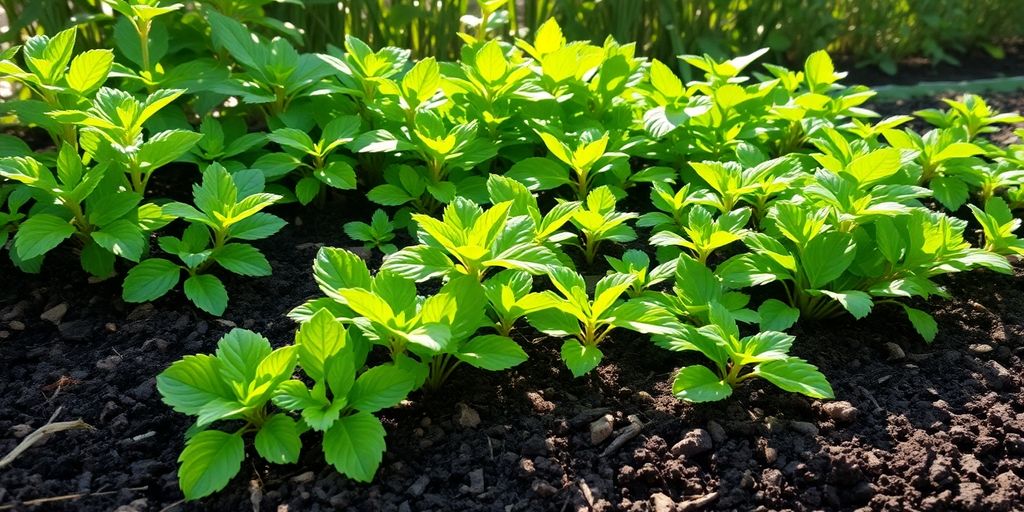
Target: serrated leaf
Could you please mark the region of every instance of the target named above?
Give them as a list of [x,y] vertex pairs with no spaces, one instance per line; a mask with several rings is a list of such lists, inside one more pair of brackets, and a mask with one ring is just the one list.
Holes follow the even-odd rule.
[[185,280],[184,285],[184,291],[186,296],[199,308],[215,316],[219,316],[223,313],[227,306],[228,298],[227,292],[222,282],[215,276],[203,274],[194,275]]
[[701,403],[722,400],[728,398],[733,391],[731,386],[705,366],[695,365],[682,368],[677,374],[672,386],[672,392],[677,398],[691,402]]
[[134,303],[151,301],[162,296],[172,289],[179,282],[181,267],[165,259],[157,258],[151,258],[144,261],[130,270],[124,281],[122,297],[125,301]]
[[385,449],[385,431],[379,420],[369,413],[358,413],[340,419],[324,434],[323,445],[325,459],[344,475],[356,481],[367,482],[372,480],[382,460]]
[[269,417],[260,428],[255,437],[254,443],[257,451],[267,461],[278,464],[297,463],[301,448],[301,442],[298,425],[293,419],[283,414],[274,414]]
[[241,436],[214,430],[207,430],[197,434],[187,441],[186,446],[178,459],[181,464],[178,473],[180,487],[186,498],[192,500],[206,496],[223,488],[239,472],[244,455],[244,445]]

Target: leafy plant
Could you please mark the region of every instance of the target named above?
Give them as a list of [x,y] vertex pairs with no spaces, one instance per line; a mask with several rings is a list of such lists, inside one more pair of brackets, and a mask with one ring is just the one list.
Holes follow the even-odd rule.
[[634,249],[630,249],[624,252],[621,259],[608,256],[604,256],[614,273],[633,276],[633,281],[627,292],[632,299],[642,295],[652,287],[671,278],[676,272],[677,259],[673,259],[652,268],[650,258],[645,252]]
[[151,94],[141,101],[128,92],[104,87],[99,89],[91,106],[82,110],[67,110],[51,112],[51,116],[58,121],[82,127],[81,143],[87,154],[99,161],[113,161],[125,174],[125,183],[135,193],[144,195],[150,179],[155,171],[185,155],[204,136],[200,133],[179,129],[165,130],[145,138],[143,132],[144,124],[161,110],[183,94],[185,90],[161,89]]
[[356,189],[356,173],[352,166],[353,161],[340,155],[333,155],[338,148],[354,139],[360,131],[361,121],[358,116],[343,116],[333,120],[324,127],[319,141],[314,142],[306,132],[293,128],[282,128],[275,130],[268,135],[268,139],[292,151],[298,152],[301,159],[310,158],[313,164],[299,163],[305,171],[295,186],[295,195],[299,202],[304,205],[323,195],[323,185],[343,190]]
[[898,298],[941,296],[949,295],[932,280],[935,276],[978,268],[986,268],[1005,273],[1012,272],[1005,258],[981,249],[972,248],[963,238],[965,222],[919,208],[890,217],[878,217],[872,224],[855,228],[849,232],[842,230],[828,208],[816,209],[791,203],[777,203],[768,214],[775,236],[759,233],[748,234],[744,240],[751,253],[734,256],[718,267],[717,272],[728,286],[737,287],[782,282],[789,305],[800,310],[802,319],[829,318],[847,311],[856,318],[866,317],[876,303],[894,303],[900,305],[919,334],[928,342],[935,338],[936,324],[929,314],[898,302]]
[[485,210],[468,199],[456,197],[445,209],[441,220],[415,213],[412,218],[417,225],[420,244],[404,248],[386,258],[381,268],[418,281],[440,276],[452,277],[465,275],[481,282],[490,270],[496,268],[520,269],[532,274],[541,274],[560,263],[551,249],[534,242],[535,224],[530,216],[511,216],[512,201],[500,202]]
[[227,292],[221,280],[207,272],[215,264],[234,273],[247,276],[266,276],[271,274],[271,267],[265,256],[256,248],[249,244],[232,242],[232,240],[258,240],[273,235],[285,225],[284,220],[261,211],[281,198],[263,191],[263,174],[256,170],[241,171],[232,175],[220,164],[212,164],[204,170],[202,184],[193,186],[195,206],[175,202],[163,206],[164,212],[186,220],[189,224],[181,237],[164,236],[157,239],[163,251],[178,258],[181,264],[162,258],[148,258],[130,271],[124,282],[123,297],[126,302],[144,302],[154,300],[164,295],[177,285],[182,269],[188,274],[183,284],[185,295],[197,306],[210,314],[221,315],[229,302]]
[[632,241],[636,239],[636,232],[626,222],[639,216],[634,213],[620,212],[615,209],[617,201],[610,188],[602,186],[593,190],[587,195],[582,207],[574,212],[571,221],[579,229],[581,234],[580,247],[583,253],[585,261],[588,266],[593,265],[602,242],[607,241],[623,243]]
[[683,236],[672,231],[660,231],[653,234],[650,239],[651,244],[657,246],[678,246],[686,249],[703,264],[707,261],[712,252],[742,239],[748,231],[745,227],[749,221],[751,212],[750,208],[742,208],[725,213],[716,219],[711,212],[699,205],[689,210],[686,226],[682,228]]
[[980,209],[973,205],[968,205],[974,216],[982,226],[984,237],[984,250],[1003,255],[1019,255],[1024,256],[1024,241],[1013,233],[1021,227],[1021,219],[1013,217],[1011,210],[1005,201],[998,197],[987,200],[984,210]]
[[507,369],[526,360],[526,354],[514,341],[504,336],[476,334],[479,329],[489,324],[482,305],[486,303],[483,286],[470,276],[453,277],[438,293],[425,297],[419,296],[413,281],[385,269],[372,276],[361,258],[346,250],[325,248],[320,252],[314,265],[314,275],[328,299],[312,301],[292,312],[292,318],[306,319],[321,309],[326,309],[356,326],[372,344],[383,346],[394,363],[414,377],[415,390],[424,385],[431,389],[439,388],[460,364],[465,363],[478,368],[493,371]]
[[650,334],[668,334],[674,332],[675,321],[668,312],[654,304],[637,299],[623,301],[619,298],[629,289],[634,279],[632,275],[616,274],[609,275],[596,282],[592,300],[587,292],[587,287],[583,277],[570,269],[563,267],[554,267],[547,274],[557,292],[549,290],[533,294],[519,301],[524,309],[536,311],[527,315],[528,322],[536,329],[554,337],[572,337],[562,344],[561,357],[575,377],[579,377],[596,368],[603,358],[603,353],[598,346],[614,329],[619,328]]
[[[72,236],[78,243],[82,268],[94,276],[105,277],[113,275],[116,256],[137,262],[146,252],[146,231],[167,223],[158,207],[147,205],[140,209],[141,195],[119,189],[116,171],[111,172],[109,165],[101,164],[91,168],[85,165],[77,151],[69,144],[63,144],[57,157],[56,174],[32,157],[11,157],[0,159],[0,175],[30,187],[37,201],[20,224],[14,238],[14,250],[11,254],[23,269],[38,271],[44,256]],[[16,212],[28,199],[23,193],[9,199],[13,210],[8,220],[20,219]]]
[[395,227],[384,210],[377,209],[372,216],[369,224],[363,222],[355,221],[344,224],[343,228],[346,234],[354,240],[364,242],[364,247],[368,249],[377,249],[386,254],[390,254],[399,250],[392,242],[395,237],[394,231]]
[[[251,331],[234,329],[219,340],[216,355],[191,355],[173,364],[157,377],[157,388],[164,402],[178,412],[198,418],[186,435],[186,445],[179,458],[179,484],[186,499],[198,499],[224,488],[239,471],[245,455],[245,435],[255,432],[254,444],[258,455],[274,464],[294,463],[298,460],[301,444],[300,436],[307,428],[286,414],[269,409],[271,400],[281,385],[291,377],[297,364],[299,347],[287,346],[274,350],[267,339]],[[232,432],[210,428],[215,422],[240,421],[243,425]]]
[[794,340],[793,336],[775,331],[763,331],[750,336],[741,337],[738,326],[726,307],[712,301],[708,308],[710,323],[699,328],[686,327],[667,339],[661,346],[676,351],[694,351],[702,353],[714,363],[714,370],[702,365],[684,366],[677,374],[672,385],[672,392],[676,397],[691,402],[709,402],[727,399],[736,387],[751,379],[762,378],[786,391],[804,394],[813,398],[834,398],[834,393],[829,383],[816,367],[799,358],[787,355]]

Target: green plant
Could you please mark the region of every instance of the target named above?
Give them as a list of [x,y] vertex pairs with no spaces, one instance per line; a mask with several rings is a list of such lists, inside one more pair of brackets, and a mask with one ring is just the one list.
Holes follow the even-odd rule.
[[[136,48],[138,53],[137,63],[140,67],[137,75],[130,75],[142,80],[149,88],[158,85],[158,63],[152,53],[152,44],[150,35],[153,28],[154,19],[181,9],[185,5],[180,3],[166,5],[163,0],[102,0],[128,20],[138,39],[130,46],[131,50],[125,52],[134,57]],[[125,49],[129,47],[126,43],[121,48]]]
[[792,203],[777,203],[768,214],[773,235],[758,233],[749,234],[743,239],[751,253],[734,256],[719,266],[716,272],[724,278],[726,285],[736,287],[781,282],[785,290],[788,304],[799,309],[801,318],[814,319],[829,318],[847,311],[856,318],[866,317],[876,303],[893,303],[902,307],[917,332],[927,341],[933,340],[937,329],[935,321],[926,313],[897,301],[901,298],[949,295],[932,279],[939,275],[982,267],[1009,274],[1011,268],[1005,258],[985,250],[973,248],[962,239],[966,222],[920,208],[914,208],[907,212],[876,218],[871,224],[844,230],[828,208],[815,209]]
[[160,89],[140,101],[128,92],[104,87],[99,89],[92,104],[85,109],[56,111],[49,114],[58,121],[82,127],[81,145],[90,157],[99,161],[113,161],[125,174],[125,184],[135,193],[144,195],[150,179],[155,171],[185,155],[204,135],[181,129],[172,129],[153,134],[146,138],[143,133],[144,124],[161,110],[183,94],[184,90]]
[[[32,157],[11,157],[0,159],[0,176],[19,182],[31,188],[36,203],[29,211],[25,220],[21,221],[14,237],[14,251],[10,254],[23,269],[37,271],[45,255],[71,237],[77,240],[82,268],[96,277],[108,277],[114,273],[114,264],[117,256],[137,262],[146,251],[147,232],[167,223],[159,207],[148,205],[141,207],[142,195],[118,189],[117,171],[111,171],[109,165],[101,164],[91,168],[85,165],[77,151],[69,144],[63,144],[57,157],[56,174]],[[13,213],[28,199],[23,193],[13,197],[10,206],[15,206]],[[21,219],[17,214],[10,219]]]
[[[73,125],[52,120],[48,113],[52,111],[79,107],[92,101],[92,97],[107,79],[113,64],[114,56],[111,50],[90,50],[73,57],[77,30],[72,28],[57,33],[52,37],[37,35],[28,39],[23,47],[15,46],[0,52],[0,77],[15,81],[27,87],[42,100],[21,100],[8,102],[9,106],[24,124],[35,124],[49,131],[54,142],[58,145],[65,143],[77,148],[78,140],[77,133]],[[27,69],[23,69],[13,60],[20,50]]]
[[506,268],[523,270],[532,274],[541,274],[560,263],[551,249],[534,242],[535,224],[530,216],[511,216],[512,200],[498,203],[485,210],[468,199],[457,197],[445,208],[442,220],[415,213],[412,218],[417,225],[420,244],[404,248],[386,258],[381,268],[421,282],[432,277],[465,275],[481,282],[492,268]]
[[676,272],[677,259],[673,259],[651,268],[650,257],[642,251],[634,249],[629,249],[623,253],[621,259],[608,256],[604,256],[613,272],[626,275],[634,276],[633,282],[627,292],[632,299],[642,295],[652,287],[671,278]]
[[946,112],[935,109],[925,109],[914,112],[915,115],[940,128],[961,127],[966,130],[968,141],[972,141],[981,134],[992,133],[999,129],[993,125],[1019,123],[1024,121],[1024,117],[1016,113],[1002,113],[994,112],[980,96],[972,94],[966,94],[961,101],[949,99],[942,99],[950,108]]
[[727,308],[712,301],[707,308],[711,323],[699,328],[684,328],[674,335],[666,337],[669,341],[661,345],[675,351],[694,351],[702,353],[714,363],[714,371],[703,365],[685,366],[677,373],[672,385],[672,392],[678,398],[692,402],[707,402],[727,399],[732,393],[734,388],[753,378],[762,378],[786,391],[804,394],[813,398],[834,398],[834,393],[829,383],[816,367],[799,358],[787,355],[795,338],[777,331],[763,331],[750,336],[741,337],[738,326]]
[[745,227],[749,221],[751,213],[750,208],[742,208],[722,214],[716,220],[711,212],[699,205],[689,210],[686,226],[681,229],[683,236],[672,231],[660,231],[653,234],[650,239],[651,244],[657,246],[678,246],[689,250],[702,264],[706,263],[712,252],[742,239],[748,231]]
[[461,363],[465,363],[478,368],[494,371],[507,369],[526,360],[526,353],[507,336],[476,335],[479,329],[489,324],[482,306],[486,301],[484,290],[480,283],[468,276],[453,277],[438,293],[426,297],[418,296],[414,281],[384,269],[372,276],[361,258],[346,250],[325,248],[320,252],[314,265],[314,276],[329,299],[315,300],[293,311],[291,317],[305,320],[321,309],[326,309],[356,326],[373,344],[383,346],[394,363],[415,378],[415,390],[425,385],[430,389],[438,389]]
[[165,258],[148,258],[128,272],[124,282],[123,297],[126,302],[144,302],[154,300],[164,295],[177,285],[182,269],[188,274],[183,286],[185,294],[196,306],[211,314],[221,315],[229,302],[227,292],[220,279],[208,273],[211,266],[216,264],[233,273],[248,276],[266,276],[271,274],[271,267],[265,256],[253,246],[245,243],[232,243],[232,240],[258,240],[273,235],[285,225],[284,220],[262,211],[281,197],[263,192],[263,174],[256,170],[241,171],[232,175],[223,166],[212,164],[204,170],[202,184],[192,187],[196,206],[175,202],[163,206],[164,212],[186,220],[189,224],[181,237],[163,236],[157,241],[163,251],[178,258],[183,264],[177,264]]
[[1021,219],[1013,217],[1012,212],[1006,202],[997,196],[985,202],[984,210],[980,209],[973,205],[968,205],[977,221],[981,224],[984,236],[984,250],[1003,255],[1017,255],[1024,256],[1024,241],[1013,233],[1021,227]]
[[579,377],[596,368],[603,358],[603,353],[598,346],[614,329],[619,328],[650,334],[671,334],[677,324],[669,313],[655,304],[638,299],[624,301],[619,298],[630,288],[635,277],[618,273],[609,275],[596,282],[592,300],[587,292],[587,287],[583,277],[570,269],[563,267],[554,267],[547,274],[557,293],[549,290],[530,295],[519,301],[523,309],[535,311],[527,315],[528,322],[536,329],[554,337],[572,337],[562,344],[561,357],[575,377]]
[[394,231],[395,227],[393,223],[388,217],[387,213],[378,208],[373,214],[369,224],[362,222],[355,221],[344,224],[343,228],[346,234],[354,240],[364,242],[364,247],[368,249],[377,249],[386,254],[391,254],[398,250],[392,241],[395,237]]
[[292,151],[299,153],[298,161],[311,157],[312,164],[303,163],[299,164],[307,172],[296,182],[294,193],[299,202],[304,205],[323,195],[323,185],[343,190],[356,189],[356,173],[352,166],[353,161],[340,155],[332,154],[341,146],[352,141],[360,132],[361,120],[356,116],[344,116],[336,118],[324,126],[320,140],[315,143],[305,131],[293,128],[280,128],[267,135],[268,139]]
[[602,186],[591,190],[582,206],[574,212],[571,221],[580,231],[582,236],[579,245],[583,253],[586,264],[592,266],[597,256],[601,243],[605,241],[611,241],[621,243],[629,242],[636,239],[636,232],[626,222],[639,216],[634,213],[620,212],[615,209],[617,200],[608,186]]

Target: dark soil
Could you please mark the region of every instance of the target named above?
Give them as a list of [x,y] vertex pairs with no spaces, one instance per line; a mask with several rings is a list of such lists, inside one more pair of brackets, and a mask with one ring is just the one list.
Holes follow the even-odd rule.
[[[186,354],[213,351],[217,339],[235,325],[261,332],[277,346],[291,341],[295,328],[286,311],[319,293],[309,267],[319,245],[351,246],[340,229],[344,219],[369,217],[370,207],[358,202],[332,202],[320,213],[305,212],[300,226],[290,206],[277,211],[292,224],[262,244],[275,272],[268,278],[225,278],[232,299],[223,319],[212,319],[191,306],[178,291],[149,305],[122,304],[119,278],[89,285],[72,254],[55,257],[41,276],[23,275],[0,257],[0,457],[10,451],[26,433],[44,424],[60,408],[57,422],[81,418],[95,429],[60,432],[29,450],[0,473],[0,506],[29,511],[28,500],[82,494],[83,498],[50,501],[32,510],[144,511],[193,510],[635,510],[757,509],[1020,510],[1024,491],[1024,265],[1012,277],[983,272],[954,276],[945,282],[954,298],[923,305],[935,313],[941,330],[933,345],[922,343],[899,310],[881,306],[864,321],[840,320],[797,327],[795,353],[820,367],[836,388],[836,402],[823,402],[785,393],[758,382],[741,389],[727,402],[695,406],[673,399],[669,384],[675,369],[701,359],[665,352],[644,339],[621,334],[603,345],[607,360],[594,375],[574,380],[558,359],[559,341],[525,330],[518,334],[531,359],[511,371],[493,374],[462,367],[441,391],[431,395],[414,394],[405,406],[384,412],[389,448],[374,484],[348,482],[323,461],[314,432],[303,437],[307,447],[299,464],[277,467],[250,457],[226,490],[196,504],[181,504],[175,463],[190,421],[162,404],[155,389],[155,375]],[[591,440],[591,422],[609,414],[616,433],[596,446]],[[611,442],[632,423],[644,425],[638,436],[604,456]],[[68,308],[57,323],[39,318],[55,307]],[[1011,98],[995,99],[992,106],[1005,111]]]

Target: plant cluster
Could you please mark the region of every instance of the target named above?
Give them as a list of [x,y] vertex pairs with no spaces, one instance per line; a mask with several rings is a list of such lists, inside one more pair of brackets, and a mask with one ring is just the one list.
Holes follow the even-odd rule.
[[[711,364],[686,366],[674,377],[673,394],[692,403],[720,400],[754,378],[815,398],[832,398],[832,387],[815,366],[791,354],[794,323],[847,315],[861,319],[877,308],[895,308],[927,342],[936,338],[937,325],[918,300],[947,296],[941,276],[979,268],[1011,274],[1010,256],[1024,254],[1018,211],[1024,208],[1024,149],[996,146],[984,138],[999,124],[1020,122],[1020,116],[993,112],[978,96],[949,102],[949,110],[915,113],[936,128],[923,135],[903,127],[912,116],[880,117],[863,106],[875,93],[866,87],[844,85],[827,52],[814,52],[799,71],[766,64],[763,72],[746,72],[763,51],[726,60],[685,54],[681,61],[701,78],[684,81],[664,62],[638,56],[636,44],[569,42],[555,21],[542,23],[531,41],[500,42],[486,30],[464,35],[459,61],[413,60],[408,49],[372,47],[354,36],[322,53],[302,53],[284,27],[272,40],[252,35],[243,20],[259,11],[219,13],[211,4],[192,10],[151,0],[115,1],[122,25],[117,49],[74,53],[75,31],[37,37],[0,55],[0,74],[24,85],[20,98],[4,105],[23,124],[40,128],[54,144],[35,151],[17,139],[0,137],[0,237],[21,269],[38,272],[49,251],[72,250],[90,274],[106,278],[127,267],[122,299],[133,303],[155,300],[182,283],[184,295],[209,314],[222,315],[229,300],[214,267],[249,277],[270,274],[269,259],[252,243],[282,230],[284,220],[264,210],[278,203],[324,206],[329,195],[356,188],[380,208],[369,218],[344,225],[348,237],[386,255],[377,270],[350,250],[322,248],[312,271],[322,293],[289,313],[301,325],[294,344],[276,350],[255,332],[233,331],[220,341],[216,355],[187,356],[157,378],[166,403],[198,419],[188,434],[179,474],[187,498],[198,498],[222,488],[239,469],[249,433],[260,456],[276,464],[296,461],[304,432],[318,431],[327,461],[354,480],[371,480],[384,452],[384,431],[374,414],[417,392],[436,391],[459,367],[502,372],[528,359],[517,331],[528,327],[561,341],[561,357],[572,376],[581,377],[599,367],[608,344],[646,337],[663,349],[701,353]],[[191,204],[157,196],[150,180],[160,168],[196,175]],[[169,55],[162,20],[177,17],[201,38],[183,54]],[[483,1],[485,28],[499,5]]]

